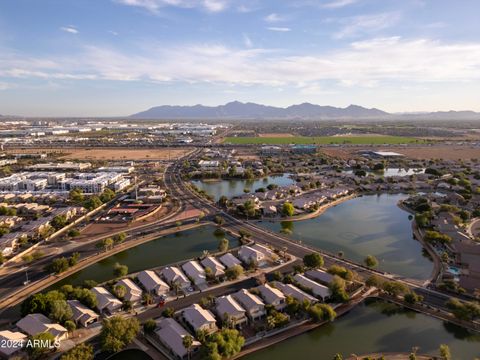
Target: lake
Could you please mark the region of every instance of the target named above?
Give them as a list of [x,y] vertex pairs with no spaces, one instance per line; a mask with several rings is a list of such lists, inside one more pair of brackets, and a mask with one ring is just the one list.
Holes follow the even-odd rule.
[[421,243],[413,239],[411,224],[408,213],[400,209],[397,205],[399,200],[406,198],[406,195],[398,194],[384,194],[380,195],[366,195],[349,200],[332,207],[316,218],[295,222],[273,222],[263,221],[257,224],[274,231],[279,232],[286,229],[292,233],[287,236],[324,250],[334,253],[343,251],[345,257],[361,263],[367,255],[374,255],[379,261],[379,269],[407,277],[419,279],[426,279],[430,276],[433,266],[432,262],[423,255]]
[[192,183],[197,187],[213,197],[217,201],[221,196],[225,196],[230,199],[230,198],[244,194],[244,189],[248,189],[252,192],[261,187],[266,187],[270,184],[274,184],[280,186],[288,186],[296,182],[290,177],[290,174],[283,174],[285,175],[273,176],[268,176],[260,179],[254,180],[235,179],[229,180],[210,180],[206,181],[202,180],[193,180]]
[[377,352],[410,352],[413,346],[418,346],[420,354],[438,355],[439,344],[446,344],[450,347],[454,360],[472,360],[480,355],[480,334],[474,335],[459,327],[428,316],[404,309],[398,306],[377,300],[369,300],[358,306],[342,317],[329,324],[318,328],[312,331],[243,357],[244,360],[265,360],[269,359],[282,360],[300,359],[305,360],[331,360],[336,353],[341,353],[345,358],[353,354],[359,355]]

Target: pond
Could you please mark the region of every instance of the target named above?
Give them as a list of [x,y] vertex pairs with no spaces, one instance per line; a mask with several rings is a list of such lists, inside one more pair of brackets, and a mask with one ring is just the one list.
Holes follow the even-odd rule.
[[292,174],[283,174],[285,175],[273,176],[269,176],[255,180],[236,179],[226,180],[196,180],[192,181],[193,184],[213,197],[217,201],[221,196],[225,196],[230,199],[230,198],[244,194],[244,189],[248,189],[252,192],[259,188],[268,186],[270,184],[274,184],[280,186],[287,186],[296,182],[289,176]]
[[480,334],[473,335],[465,330],[456,326],[428,316],[404,309],[396,305],[390,304],[377,300],[368,300],[334,322],[299,336],[295,337],[241,358],[247,360],[265,360],[269,359],[282,360],[300,359],[305,360],[331,360],[337,352],[344,355],[344,359],[354,353],[358,355],[377,352],[410,352],[413,346],[419,347],[418,353],[434,355],[438,355],[439,344],[446,344],[450,347],[454,360],[472,360],[480,356]]
[[379,269],[411,278],[424,279],[429,278],[433,266],[431,261],[423,255],[421,243],[413,239],[411,224],[408,213],[400,209],[397,205],[399,200],[406,198],[406,195],[398,194],[384,194],[380,195],[367,195],[352,199],[330,208],[326,212],[315,218],[296,222],[273,222],[263,221],[258,224],[276,232],[288,232],[290,237],[320,249],[335,253],[342,251],[345,257],[361,263],[367,255],[374,255],[379,261]]

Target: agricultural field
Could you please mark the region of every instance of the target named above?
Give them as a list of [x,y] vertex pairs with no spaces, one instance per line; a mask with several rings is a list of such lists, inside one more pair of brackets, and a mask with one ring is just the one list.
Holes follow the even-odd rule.
[[316,144],[320,145],[335,144],[349,144],[368,145],[397,144],[420,143],[425,143],[426,140],[411,137],[389,136],[378,136],[374,135],[372,136],[340,136],[308,137],[297,136],[293,137],[228,137],[224,139],[224,143],[237,144]]

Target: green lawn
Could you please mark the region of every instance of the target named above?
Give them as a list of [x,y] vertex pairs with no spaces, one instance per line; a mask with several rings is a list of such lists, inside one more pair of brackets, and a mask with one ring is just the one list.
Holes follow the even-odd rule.
[[402,144],[420,142],[418,143],[423,143],[426,141],[410,137],[390,136],[362,136],[346,137],[339,136],[331,137],[325,136],[323,137],[228,137],[224,139],[223,143],[238,144],[321,144],[366,144]]

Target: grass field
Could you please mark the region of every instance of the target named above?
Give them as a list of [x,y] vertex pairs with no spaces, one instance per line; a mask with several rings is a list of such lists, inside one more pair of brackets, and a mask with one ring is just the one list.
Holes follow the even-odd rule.
[[361,145],[374,144],[395,144],[418,143],[425,143],[425,140],[410,137],[388,136],[349,136],[327,137],[329,136],[321,137],[300,137],[228,137],[224,139],[223,143],[238,144],[320,144],[357,144]]

